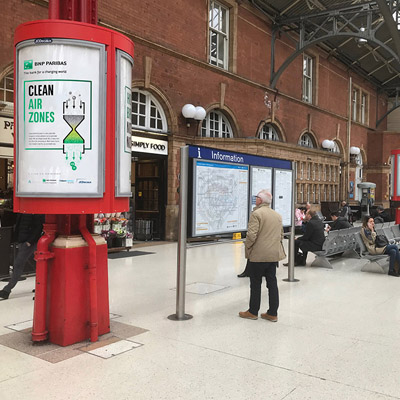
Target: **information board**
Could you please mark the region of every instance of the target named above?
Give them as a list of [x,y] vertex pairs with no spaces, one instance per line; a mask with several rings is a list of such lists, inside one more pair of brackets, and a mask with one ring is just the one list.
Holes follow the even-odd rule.
[[17,112],[16,151],[18,152],[16,170],[16,195],[34,197],[102,197],[104,189],[105,97],[106,59],[104,45],[81,41],[52,39],[42,39],[38,42],[31,40],[20,43],[17,47]]
[[249,214],[251,213],[256,204],[256,195],[262,190],[266,189],[272,193],[272,168],[254,166],[250,166],[250,187],[249,210]]
[[284,228],[292,225],[293,210],[292,199],[292,170],[278,169],[274,169],[274,178],[273,201],[273,207],[275,211],[279,213],[282,217],[282,221]]
[[248,215],[249,166],[200,160],[194,158],[193,163],[193,223],[192,236],[198,236],[211,235],[224,233],[244,231],[247,229]]
[[129,197],[132,195],[131,190],[131,149],[132,145],[131,134],[132,103],[131,90],[132,75],[133,59],[124,52],[117,50],[116,57],[116,67],[117,71],[116,82],[116,155],[116,184],[115,188],[116,197]]

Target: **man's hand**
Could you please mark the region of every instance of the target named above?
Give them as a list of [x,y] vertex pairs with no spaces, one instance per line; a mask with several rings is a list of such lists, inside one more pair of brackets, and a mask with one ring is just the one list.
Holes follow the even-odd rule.
[[28,242],[26,242],[26,245],[29,247],[32,245]]
[[331,226],[328,224],[326,224],[325,228],[325,232],[329,232],[331,230]]

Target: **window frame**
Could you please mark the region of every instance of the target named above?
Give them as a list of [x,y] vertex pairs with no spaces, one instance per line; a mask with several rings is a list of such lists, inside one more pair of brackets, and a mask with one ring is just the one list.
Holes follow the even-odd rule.
[[[273,124],[267,122],[262,125],[262,126],[258,133],[258,138],[262,140],[264,140],[280,142],[282,141],[280,135],[278,131]],[[269,130],[268,132],[264,132],[264,128],[266,128],[268,126]],[[270,135],[273,137],[271,138],[266,138],[265,135]]]
[[[0,93],[2,93],[2,96],[0,96],[0,102],[3,102],[10,105],[14,103],[14,74],[12,70],[11,72],[6,75],[1,79],[0,84]],[[11,101],[7,101],[7,93],[11,93],[11,97],[12,97]],[[8,81],[11,80],[11,89],[7,87],[7,81]]]
[[[168,125],[166,116],[163,108],[157,99],[150,92],[136,88],[132,88],[132,130],[141,130],[162,133],[168,133]],[[151,121],[152,117],[151,115],[152,103],[153,103],[161,118],[162,128],[161,130],[157,128],[151,128]],[[138,112],[137,114],[139,123],[139,117],[144,115],[145,119],[145,125],[134,124],[134,93],[139,93],[138,100]],[[145,105],[145,114],[139,114],[140,103]],[[140,102],[140,96],[142,93],[146,98],[145,103]]]
[[[209,0],[208,17],[208,62],[212,65],[227,70],[229,69],[230,37],[230,8],[221,2],[214,0]],[[222,11],[225,11],[225,22],[222,22],[221,25],[225,25],[225,32],[216,28],[212,26],[212,17],[211,19],[212,11],[217,8],[222,15]],[[218,57],[219,44],[222,36],[222,40],[224,49],[222,64],[222,66]],[[212,51],[213,48],[212,43],[212,39],[214,33],[216,36],[216,44],[217,48],[216,51],[217,57],[212,56]]]
[[352,90],[352,103],[351,118],[352,122],[355,122],[364,125],[369,125],[369,93],[360,87],[353,85]]
[[307,103],[313,104],[313,80],[314,58],[306,53],[303,53],[302,77],[302,100]]
[[[299,145],[306,148],[316,148],[314,140],[312,136],[309,132],[304,132],[300,137],[299,141],[298,142]],[[307,136],[308,140],[303,139]],[[311,143],[311,146],[307,144],[307,143]]]
[[366,92],[361,91],[360,102],[360,123],[364,125],[367,124],[367,120],[368,112],[367,114],[368,108],[368,96]]
[[[221,111],[217,109],[213,109],[208,112],[202,123],[200,127],[200,136],[210,138],[234,138],[234,132],[229,120],[225,114]],[[210,118],[211,114],[215,114],[218,115],[218,130],[219,136],[210,136],[211,129],[210,128],[211,123]],[[229,129],[229,136],[223,136],[222,128],[224,123]],[[203,135],[204,129],[205,131],[205,135]],[[217,131],[214,128],[213,131]],[[205,128],[204,126],[205,123]]]

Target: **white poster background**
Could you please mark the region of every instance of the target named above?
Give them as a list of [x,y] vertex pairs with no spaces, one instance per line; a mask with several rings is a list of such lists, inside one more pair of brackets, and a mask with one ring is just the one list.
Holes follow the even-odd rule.
[[0,116],[0,143],[5,143],[13,145],[14,141],[14,121],[12,117],[8,117]]
[[[65,197],[65,195],[77,197],[101,197],[103,193],[104,124],[103,120],[105,93],[101,93],[105,58],[101,56],[105,46],[81,41],[54,40],[53,43],[45,44],[22,43],[17,48],[17,164],[17,179],[16,194],[22,196],[45,197]],[[75,131],[71,128],[76,125]]]
[[116,193],[116,197],[129,197],[132,195],[131,190],[131,117],[132,112],[131,105],[131,101],[132,63],[129,57],[124,55],[121,51],[117,50],[117,63],[120,63],[117,67],[118,74],[117,79],[117,92],[119,109],[117,112],[116,135],[117,141],[116,152],[117,150],[116,159],[117,164]]
[[247,230],[248,214],[248,188],[249,182],[248,165],[243,165],[204,161],[194,159],[194,180],[195,184],[193,200],[193,236],[211,235],[221,233],[238,232]]
[[284,227],[291,226],[292,224],[292,170],[274,169],[274,187],[273,198],[274,210],[279,213],[282,217],[282,222]]
[[251,182],[250,185],[250,200],[249,213],[250,215],[256,204],[256,196],[260,191],[265,189],[270,191],[272,194],[272,168],[266,167],[251,166],[250,169]]

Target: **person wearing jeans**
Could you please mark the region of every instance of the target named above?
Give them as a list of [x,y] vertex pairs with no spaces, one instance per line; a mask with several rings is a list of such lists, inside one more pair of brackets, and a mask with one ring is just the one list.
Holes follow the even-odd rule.
[[[400,259],[400,255],[399,250],[396,244],[390,244],[386,246],[385,251],[384,253],[389,255],[390,256],[389,267],[389,271],[392,271],[399,276]],[[396,265],[397,263],[397,267],[396,269]]]
[[8,299],[11,292],[14,288],[22,275],[25,265],[36,249],[37,243],[42,233],[42,231],[44,216],[39,214],[18,214],[14,232],[16,239],[18,251],[13,264],[13,270],[9,282],[0,292],[0,298],[4,299]]
[[381,247],[376,247],[376,238],[377,234],[374,228],[375,224],[373,218],[369,216],[365,216],[364,218],[362,227],[360,233],[362,239],[369,253],[373,255],[377,255],[388,254],[390,257],[389,266],[389,270],[388,275],[392,276],[399,277],[400,258],[400,254],[397,245],[391,244]]
[[250,294],[249,309],[246,311],[239,312],[239,317],[254,320],[258,319],[258,313],[260,308],[262,277],[266,277],[269,299],[269,308],[266,313],[261,313],[261,318],[274,322],[278,321],[277,313],[279,305],[279,294],[276,277],[276,269],[279,261],[286,257],[282,243],[283,237],[282,217],[270,207],[272,196],[270,192],[266,190],[261,190],[256,197],[256,206],[250,216],[245,244],[245,254],[248,261],[248,274],[250,278]]

